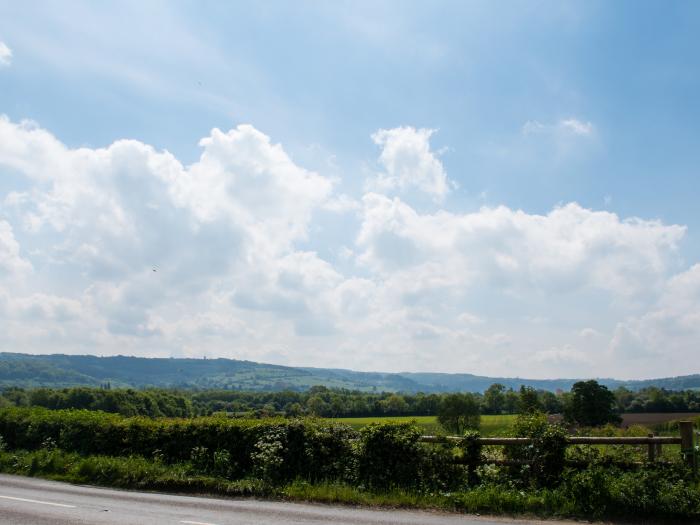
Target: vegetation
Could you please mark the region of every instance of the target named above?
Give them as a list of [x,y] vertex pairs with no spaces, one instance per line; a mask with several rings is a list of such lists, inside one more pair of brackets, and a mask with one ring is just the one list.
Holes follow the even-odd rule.
[[150,419],[83,410],[54,410],[10,407],[0,410],[0,471],[130,488],[236,495],[245,495],[353,503],[436,508],[485,513],[529,513],[543,516],[647,518],[653,516],[676,520],[700,519],[700,488],[681,463],[615,467],[591,455],[588,467],[574,468],[566,465],[562,428],[548,424],[544,416],[536,414],[519,416],[513,430],[518,435],[535,438],[533,446],[507,448],[509,459],[529,459],[534,462],[527,467],[473,466],[478,459],[489,452],[477,447],[476,433],[470,432],[460,447],[421,443],[419,429],[413,424],[371,424],[358,431],[339,423],[320,420],[270,419],[243,420],[220,417]]
[[[106,382],[100,387],[43,388],[25,389],[10,386],[0,392],[0,406],[39,406],[51,409],[77,409],[98,410],[130,416],[137,415],[153,417],[188,417],[217,414],[239,417],[258,417],[281,416],[285,417],[312,416],[331,418],[383,418],[400,417],[419,418],[436,415],[450,395],[433,393],[401,394],[393,392],[373,393],[315,386],[305,391],[281,391],[267,392],[231,390],[173,390],[152,388],[140,390],[117,388]],[[649,413],[651,409],[669,412],[700,412],[700,391],[693,390],[674,392],[652,388],[634,392],[624,389],[615,390],[612,394],[603,386],[593,381],[575,383],[577,387],[571,392],[554,393],[525,387],[516,392],[500,384],[491,385],[484,394],[458,394],[453,400],[470,398],[467,403],[476,404],[480,414],[492,416],[539,411],[552,414],[564,412],[571,423],[587,426],[616,420],[619,413]],[[595,398],[602,392],[603,400]]]
[[437,419],[440,425],[448,432],[458,435],[462,435],[467,429],[478,429],[480,425],[480,404],[477,398],[473,394],[467,393],[455,393],[446,395],[441,401],[438,408]]
[[616,400],[614,394],[605,387],[592,380],[578,382],[574,384],[564,410],[564,416],[567,421],[583,426],[591,427],[604,425],[608,423],[618,423],[622,420],[616,412]]
[[[377,417],[355,418],[338,418],[333,420],[338,422],[346,424],[358,430],[372,423],[411,423],[416,425],[420,429],[423,434],[443,434],[446,432],[439,423],[436,416],[398,416],[396,417]],[[509,435],[517,415],[482,415],[480,419],[480,434],[485,437],[494,436],[504,436]]]

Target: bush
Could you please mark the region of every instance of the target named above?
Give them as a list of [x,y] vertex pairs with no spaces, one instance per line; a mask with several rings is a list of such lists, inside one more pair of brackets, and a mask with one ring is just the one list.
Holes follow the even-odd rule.
[[479,431],[471,430],[466,432],[460,444],[461,453],[463,462],[467,465],[468,481],[470,485],[475,485],[479,483],[478,467],[482,458],[482,446],[479,441],[480,437],[481,437]]
[[241,478],[254,472],[270,482],[281,482],[298,477],[310,480],[335,479],[347,479],[352,476],[354,461],[352,442],[357,434],[349,426],[322,421],[273,419],[261,420],[243,420],[220,417],[205,417],[194,419],[168,419],[128,418],[94,411],[11,408],[0,410],[0,433],[7,437],[7,444],[10,449],[36,450],[46,446],[47,440],[65,451],[91,455],[136,456],[158,459],[167,463],[190,461],[197,472],[234,479]]
[[525,483],[532,483],[541,487],[550,487],[559,483],[561,474],[564,469],[567,443],[566,439],[567,435],[565,429],[559,425],[548,423],[545,415],[540,413],[519,415],[514,426],[514,435],[518,437],[526,437],[534,439],[531,444],[506,447],[505,454],[508,459],[519,461],[526,461],[530,463],[521,466],[512,468],[511,472],[515,478],[521,480]]
[[469,429],[473,429],[478,430],[480,423],[480,407],[479,402],[475,395],[470,393],[455,393],[444,396],[439,406],[437,416],[438,423],[448,432],[460,435]]
[[421,434],[416,426],[410,423],[390,424],[371,423],[360,430],[360,440],[358,444],[358,480],[368,487],[373,488],[386,489],[394,487],[416,487],[418,484],[420,460],[423,452],[419,439]]
[[568,501],[573,505],[577,514],[598,519],[607,514],[612,502],[612,498],[610,490],[610,479],[607,470],[599,466],[580,471],[571,471],[565,476],[564,491]]

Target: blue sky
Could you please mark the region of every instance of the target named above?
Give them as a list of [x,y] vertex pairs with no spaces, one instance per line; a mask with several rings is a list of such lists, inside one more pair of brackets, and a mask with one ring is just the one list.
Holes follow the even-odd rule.
[[0,322],[7,326],[0,350],[147,355],[219,355],[290,364],[382,370],[435,370],[541,377],[556,375],[641,377],[699,372],[692,364],[700,334],[700,217],[697,212],[700,141],[699,5],[695,2],[364,2],[119,2],[0,2],[0,215]]

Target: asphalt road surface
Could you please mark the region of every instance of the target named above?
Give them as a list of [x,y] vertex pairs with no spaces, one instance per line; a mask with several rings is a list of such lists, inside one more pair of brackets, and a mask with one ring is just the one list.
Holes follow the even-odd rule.
[[[522,525],[540,523],[535,521],[482,518],[473,516],[412,511],[358,509],[350,507],[263,501],[248,499],[222,499],[134,492],[73,485],[30,478],[0,474],[0,524],[72,525],[77,524],[136,524],[140,525],[161,524],[194,525],[327,524],[391,525],[404,524],[427,525],[493,525],[516,524]],[[548,525],[565,522],[547,521]]]

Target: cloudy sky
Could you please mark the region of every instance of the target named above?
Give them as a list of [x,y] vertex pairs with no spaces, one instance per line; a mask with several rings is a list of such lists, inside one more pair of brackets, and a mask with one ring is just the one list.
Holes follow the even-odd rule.
[[534,377],[653,377],[700,372],[700,183],[700,3],[619,1],[439,2],[43,2],[0,0],[0,351],[153,356],[220,356],[283,364],[391,371],[434,371]]

